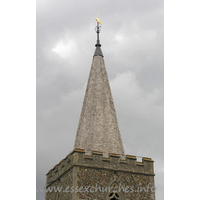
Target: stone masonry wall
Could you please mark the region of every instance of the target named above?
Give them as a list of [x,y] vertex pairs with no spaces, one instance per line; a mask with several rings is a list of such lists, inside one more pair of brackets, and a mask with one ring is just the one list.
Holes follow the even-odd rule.
[[[117,191],[119,195],[120,199],[133,200],[150,200],[154,197],[152,197],[151,189],[147,190],[148,184],[151,183],[150,176],[135,174],[123,172],[117,172],[101,169],[96,169],[80,167],[78,174],[78,180],[77,178],[79,189],[81,186],[84,188],[89,186],[89,192],[78,192],[78,195],[79,199],[92,200],[96,199],[100,200],[104,200],[108,199],[110,193],[109,190],[109,185],[110,187],[113,182],[116,182],[121,189],[122,192],[124,187],[124,197],[121,196],[119,190],[117,190]],[[141,189],[146,187],[146,192],[145,189]],[[125,188],[127,188],[126,192]]]
[[[58,187],[63,190],[57,193],[54,191],[46,193],[46,200],[90,200],[98,200],[108,200],[108,192],[87,192],[75,191],[75,187],[95,187],[97,183],[98,187],[106,187],[111,186],[114,181],[118,186],[126,188],[127,186],[132,187],[132,190],[127,193],[122,191],[119,195],[121,200],[125,199],[128,200],[141,200],[146,199],[150,200],[155,199],[154,192],[151,193],[149,188],[149,192],[136,192],[135,190],[139,187],[145,187],[145,188],[154,186],[154,178],[153,159],[144,157],[141,162],[137,162],[136,156],[127,155],[121,159],[121,156],[117,154],[109,154],[109,157],[103,157],[103,152],[94,152],[89,156],[85,154],[85,150],[79,149],[75,149],[75,150],[58,163],[56,166],[47,173],[46,188]],[[68,187],[68,191],[66,193],[65,189]]]
[[55,182],[49,184],[48,183],[46,188],[48,191],[47,190],[46,195],[45,199],[48,200],[72,200],[73,198],[73,194],[69,192],[65,192],[66,188],[68,187],[72,187],[73,185],[73,170],[71,169],[61,177],[60,178],[60,179]]

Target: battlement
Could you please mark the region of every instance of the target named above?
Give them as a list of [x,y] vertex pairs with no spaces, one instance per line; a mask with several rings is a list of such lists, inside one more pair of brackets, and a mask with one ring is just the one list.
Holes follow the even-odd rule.
[[60,178],[60,177],[68,171],[74,166],[75,166],[100,169],[117,171],[128,172],[147,175],[154,176],[153,163],[154,161],[150,158],[144,157],[142,158],[142,162],[137,161],[137,157],[132,155],[124,155],[124,156],[117,154],[112,153],[108,154],[108,158],[103,156],[103,152],[96,151],[92,151],[90,155],[86,154],[85,150],[83,149],[75,149],[56,165],[46,174],[47,178],[47,183]]

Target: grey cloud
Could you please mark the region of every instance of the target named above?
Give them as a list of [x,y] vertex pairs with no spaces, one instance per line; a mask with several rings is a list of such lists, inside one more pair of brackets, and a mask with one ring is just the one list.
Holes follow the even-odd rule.
[[[86,0],[66,1],[42,0],[37,2],[37,187],[44,187],[45,183],[45,174],[71,151],[72,151],[84,96],[85,88],[89,73],[95,47],[96,37],[94,30],[95,26],[95,18],[98,8],[102,25],[102,30],[100,36],[101,43],[110,82],[119,124],[120,130],[125,147],[126,153],[135,155],[152,157],[155,161],[155,181],[157,185],[157,199],[163,200],[163,170],[164,166],[163,161],[163,75],[164,46],[163,35],[163,1],[158,0],[112,1],[92,1]],[[63,41],[65,50],[62,57],[53,50],[61,40]],[[67,46],[69,41],[73,41],[73,44],[77,46],[73,52]],[[38,192],[37,195],[38,200],[44,199],[44,193]]]

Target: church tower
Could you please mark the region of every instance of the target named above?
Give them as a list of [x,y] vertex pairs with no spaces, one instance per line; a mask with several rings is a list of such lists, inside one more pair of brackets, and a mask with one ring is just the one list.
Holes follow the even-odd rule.
[[138,162],[136,156],[130,155],[125,155],[122,141],[119,129],[113,101],[103,55],[99,38],[99,34],[101,29],[101,21],[96,17],[97,23],[96,29],[97,35],[97,41],[90,72],[78,127],[74,146],[74,150],[50,170],[46,175],[46,200],[146,200],[155,200],[155,194],[153,160],[150,158],[143,157],[142,162]]

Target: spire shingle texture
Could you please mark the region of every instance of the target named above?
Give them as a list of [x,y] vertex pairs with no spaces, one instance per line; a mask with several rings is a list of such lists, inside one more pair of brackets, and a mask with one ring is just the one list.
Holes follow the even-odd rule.
[[94,56],[89,77],[83,105],[79,123],[76,137],[75,142],[74,149],[78,148],[85,149],[88,153],[92,151],[101,151],[106,155],[109,153],[124,154],[124,150],[118,124],[115,110],[108,79],[103,57],[101,56]]

